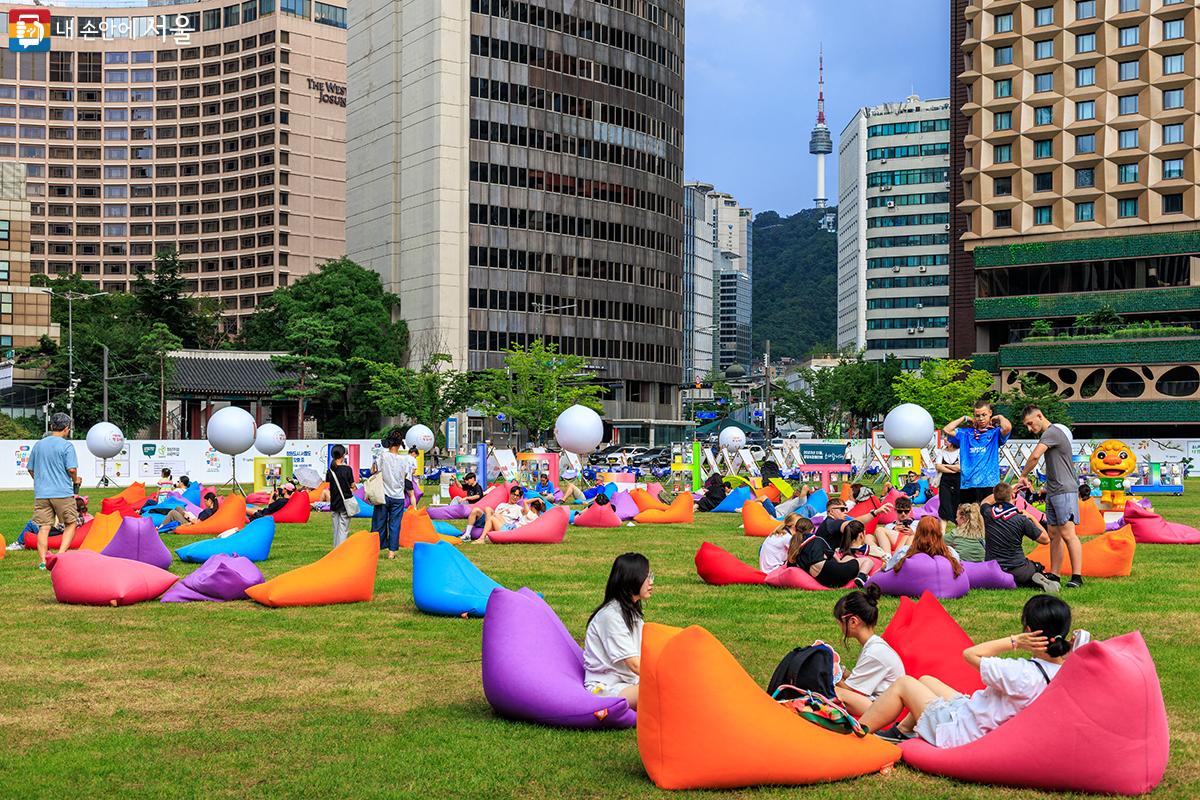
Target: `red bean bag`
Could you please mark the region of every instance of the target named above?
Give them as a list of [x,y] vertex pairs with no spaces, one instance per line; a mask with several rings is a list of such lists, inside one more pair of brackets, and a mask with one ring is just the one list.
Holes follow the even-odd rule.
[[341,544],[317,561],[282,574],[266,582],[246,588],[246,594],[260,604],[274,607],[322,605],[370,601],[373,596],[378,559],[379,541],[377,534],[364,531],[353,534]]
[[741,510],[745,536],[764,537],[771,535],[780,526],[781,522],[769,513],[758,499],[744,503]]
[[1200,544],[1200,530],[1180,523],[1167,522],[1158,514],[1137,504],[1133,501],[1127,501],[1124,511],[1125,522],[1131,527],[1137,543],[1158,544]]
[[289,498],[286,504],[278,511],[271,515],[275,520],[277,524],[284,523],[307,523],[311,515],[311,504],[308,493],[301,491],[296,491]]
[[1094,500],[1089,499],[1080,503],[1080,522],[1076,527],[1076,536],[1091,536],[1104,534],[1106,530],[1106,519]]
[[426,509],[407,509],[402,517],[399,535],[399,546],[412,549],[416,543],[421,542],[433,544],[442,541],[457,545],[461,543],[461,538],[438,534]]
[[[1127,525],[1116,531],[1086,540],[1081,543],[1083,576],[1100,578],[1130,576],[1136,548],[1136,540],[1131,528]],[[1037,547],[1026,556],[1032,561],[1043,564],[1048,570],[1050,566],[1050,550],[1048,544]],[[1069,575],[1074,573],[1069,554],[1064,546],[1062,574]]]
[[[94,518],[78,526],[68,549],[73,550],[80,548],[91,529]],[[24,534],[21,540],[24,548],[32,550],[37,548],[37,533],[29,532]],[[48,536],[48,550],[56,550],[61,546],[62,534]]]
[[906,674],[917,678],[927,675],[935,677],[962,693],[969,694],[984,687],[978,671],[965,662],[962,652],[975,644],[930,592],[924,592],[916,603],[907,597],[901,598],[898,609],[881,636],[899,655],[905,667]]
[[270,492],[264,491],[258,491],[246,495],[245,500],[248,505],[266,505],[270,503],[271,497]]
[[105,556],[90,550],[82,549],[48,557],[47,562],[56,599],[62,603],[90,605],[127,605],[157,598],[180,578],[176,575],[154,566],[129,559]]
[[523,526],[509,531],[495,531],[488,534],[489,541],[498,544],[521,543],[559,543],[563,541],[570,518],[570,512],[563,506],[556,506],[543,513],[538,519]]
[[690,523],[694,521],[694,501],[690,493],[680,493],[667,509],[663,510],[652,508],[646,509],[635,516],[634,520],[639,523],[656,524],[669,524]]
[[575,516],[573,524],[579,527],[603,528],[620,527],[622,522],[610,504],[600,505],[594,503],[586,509]]
[[902,743],[904,761],[917,769],[966,781],[1054,791],[1131,795],[1147,794],[1162,781],[1169,755],[1169,729],[1161,688],[1152,658],[1139,631],[1104,641],[1094,641],[1073,652],[1041,695],[1015,717],[971,744],[941,750],[917,738]]
[[765,584],[766,574],[749,566],[727,551],[708,542],[703,542],[694,559],[697,572],[703,581],[712,585],[748,584],[752,585]]
[[449,495],[451,499],[460,498],[465,498],[467,494],[464,488],[454,482],[448,486]]
[[175,528],[173,533],[183,535],[216,535],[232,529],[240,529],[246,525],[246,502],[243,496],[236,494],[232,494],[220,498],[218,508],[208,519],[187,525],[181,525]]
[[119,493],[109,498],[102,499],[101,504],[102,513],[111,513],[117,510],[123,504],[139,510],[147,499],[144,483],[134,482]]

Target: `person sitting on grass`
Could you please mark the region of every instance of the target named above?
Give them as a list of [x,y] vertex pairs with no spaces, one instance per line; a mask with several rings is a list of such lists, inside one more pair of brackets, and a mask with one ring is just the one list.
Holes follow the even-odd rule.
[[159,532],[163,532],[169,524],[174,523],[181,525],[194,523],[205,520],[212,516],[220,505],[216,493],[206,492],[202,500],[202,508],[199,514],[194,515],[179,506],[171,508],[167,513],[158,527]]
[[1026,558],[1021,541],[1028,538],[1040,544],[1049,544],[1049,535],[1028,512],[1022,512],[1012,503],[1013,489],[1011,485],[1002,482],[995,485],[992,493],[979,506],[985,529],[985,559],[997,561],[1001,568],[1012,575],[1017,586],[1033,586],[1049,592],[1058,592],[1058,583],[1044,575],[1044,566]]
[[694,505],[695,510],[701,512],[711,512],[725,499],[732,487],[730,483],[724,481],[719,473],[714,472],[705,482],[703,495]]
[[506,507],[510,504],[503,503],[497,506],[497,510],[489,515],[485,521],[482,534],[475,542],[477,544],[490,542],[488,534],[497,531],[511,531],[522,527],[534,521],[546,511],[546,503],[538,497],[520,502],[516,507],[517,511],[514,518]]
[[[1072,648],[1071,611],[1067,603],[1057,597],[1038,595],[1027,600],[1021,615],[1022,632],[972,646],[962,653],[966,661],[978,670],[985,687],[968,696],[960,693],[933,676],[901,678],[861,715],[860,721],[867,730],[891,741],[899,741],[917,736],[938,748],[950,748],[969,744],[1002,725],[1032,703],[1046,688],[1058,672]],[[1002,653],[1025,649],[1033,658],[1001,658]],[[905,710],[909,712],[896,726],[880,730]],[[1085,640],[1084,632],[1080,632],[1080,642]]]
[[901,545],[884,566],[884,570],[892,570],[898,574],[909,557],[922,553],[934,557],[940,556],[947,559],[951,564],[954,577],[960,576],[963,571],[957,552],[946,544],[942,531],[942,523],[938,517],[930,515],[924,517],[918,522],[916,530],[910,544]]
[[961,561],[982,562],[986,560],[984,522],[977,504],[971,503],[959,504],[956,515],[956,526],[952,532],[945,535],[946,543],[958,553]]
[[764,539],[759,551],[760,571],[769,572],[786,565],[790,547],[793,541],[799,542],[812,531],[814,527],[811,521],[796,513],[791,513],[786,516],[781,524],[769,535]]
[[295,491],[295,485],[289,482],[279,487],[272,493],[271,502],[267,505],[255,511],[249,518],[251,520],[258,519],[265,516],[269,516],[281,510],[287,503]]
[[828,588],[841,588],[852,582],[859,587],[864,586],[874,565],[873,561],[864,555],[853,555],[858,549],[865,548],[865,527],[861,521],[852,519],[841,525],[841,539],[836,550],[819,534],[820,528],[805,536],[797,546],[794,541],[790,548],[787,565],[805,570],[822,585]]
[[814,507],[807,502],[814,489],[802,484],[794,493],[791,498],[776,505],[776,513],[785,515],[795,512],[806,518],[810,519],[818,513]]
[[861,645],[861,651],[853,669],[834,687],[836,696],[850,713],[856,716],[863,714],[880,696],[905,674],[904,666],[899,656],[887,642],[875,633],[878,622],[878,602],[882,594],[878,586],[870,585],[863,590],[854,590],[840,598],[833,609],[833,615],[839,626],[845,643],[852,638]]
[[172,478],[171,468],[161,468],[160,478],[157,484],[157,500],[161,500],[168,496],[175,487],[175,482]]
[[592,694],[625,698],[630,707],[636,710],[638,702],[643,616],[642,602],[653,595],[654,576],[647,558],[643,554],[630,552],[618,556],[612,565],[601,604],[589,618],[584,640],[583,659],[585,670],[585,686]]
[[554,502],[554,496],[555,488],[549,478],[548,474],[540,474],[534,473],[534,480],[533,491],[540,495],[547,502]]

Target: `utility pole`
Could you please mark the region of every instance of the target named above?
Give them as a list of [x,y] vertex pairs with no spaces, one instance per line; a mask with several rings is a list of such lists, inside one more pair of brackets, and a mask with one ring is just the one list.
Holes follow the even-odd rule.
[[109,348],[102,344],[102,376],[102,420],[108,423],[108,394],[109,364]]
[[772,436],[771,417],[771,393],[770,340],[765,340],[764,345],[764,420],[765,438],[769,440]]

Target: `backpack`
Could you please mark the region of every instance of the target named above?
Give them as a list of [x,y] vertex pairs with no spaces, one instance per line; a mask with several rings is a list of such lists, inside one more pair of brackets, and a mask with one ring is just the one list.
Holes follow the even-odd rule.
[[834,655],[832,649],[822,643],[808,646],[795,648],[784,657],[773,672],[767,691],[775,700],[790,700],[800,698],[803,692],[816,692],[827,697],[835,696],[833,679],[834,669]]

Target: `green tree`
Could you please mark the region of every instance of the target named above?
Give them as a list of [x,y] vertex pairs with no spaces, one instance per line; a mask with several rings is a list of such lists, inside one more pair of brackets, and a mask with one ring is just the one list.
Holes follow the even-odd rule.
[[366,362],[404,367],[409,343],[408,329],[403,320],[395,319],[400,309],[399,296],[385,292],[379,274],[344,257],[322,264],[318,271],[302,277],[290,286],[279,288],[262,301],[243,326],[239,347],[256,350],[280,350],[280,335],[290,319],[310,315],[333,322],[336,342],[332,355],[339,359],[342,371],[348,379],[340,395],[326,399],[325,434],[335,436],[365,435],[377,427],[379,410],[364,394],[370,383]]
[[158,435],[161,439],[166,437],[166,387],[174,375],[168,357],[169,353],[180,350],[183,342],[163,323],[155,321],[141,339],[140,347],[145,366],[149,367],[148,371],[157,376],[159,428]]
[[1015,387],[997,397],[997,409],[1008,418],[1023,435],[1034,435],[1024,427],[1021,415],[1027,405],[1037,405],[1051,422],[1060,423],[1069,427],[1073,422],[1068,404],[1058,395],[1050,382],[1035,373],[1018,374]]
[[181,341],[181,346],[211,348],[218,346],[224,338],[221,332],[219,306],[214,298],[187,296],[178,252],[172,248],[161,250],[156,254],[153,271],[138,273],[133,284],[133,290],[139,315],[145,320],[165,324]]
[[882,361],[866,361],[863,353],[859,352],[852,358],[845,358],[834,370],[843,406],[850,419],[852,431],[864,436],[868,436],[872,425],[882,420],[888,411],[896,405],[896,397],[892,386],[897,376],[903,372],[899,359],[890,354]]
[[1075,328],[1085,329],[1081,332],[1089,332],[1110,333],[1125,324],[1123,319],[1109,303],[1102,303],[1098,308],[1091,312],[1076,317],[1074,324]]
[[534,442],[543,442],[547,431],[561,412],[572,405],[579,404],[601,411],[599,399],[602,387],[589,382],[589,376],[584,370],[588,360],[581,356],[559,354],[557,346],[538,339],[526,347],[514,345],[506,352],[504,369],[486,370],[480,377],[479,403],[491,415],[504,414],[514,425],[525,428]]
[[791,389],[782,385],[774,385],[771,391],[773,411],[777,419],[782,419],[801,424],[811,429],[816,438],[829,438],[841,435],[845,416],[836,367],[815,369],[802,367],[796,374],[801,388]]
[[898,403],[913,403],[923,407],[929,412],[937,426],[941,427],[968,412],[976,401],[991,392],[993,387],[993,376],[986,371],[973,369],[970,360],[940,359],[930,359],[921,363],[919,371],[903,372],[896,376],[892,384]]
[[1049,337],[1053,335],[1053,329],[1048,320],[1042,319],[1038,319],[1032,323],[1028,334],[1026,338],[1035,337]]
[[385,416],[402,416],[416,423],[424,424],[434,431],[440,444],[444,442],[443,424],[447,418],[467,409],[478,397],[477,378],[476,374],[453,369],[451,355],[438,353],[431,356],[419,370],[362,359],[357,365],[363,368],[368,376],[368,385],[364,392],[365,397]]
[[324,399],[344,391],[349,380],[336,353],[338,343],[334,336],[333,325],[320,317],[302,314],[289,320],[283,331],[282,340],[287,350],[286,354],[274,355],[270,359],[276,370],[286,376],[270,383],[279,390],[276,399],[296,399],[299,424],[303,424],[307,406],[310,401]]
[[733,390],[721,374],[715,368],[703,378],[703,383],[711,387],[713,395],[712,399],[692,405],[693,411],[715,412],[723,418],[731,414],[742,405],[735,400]]

